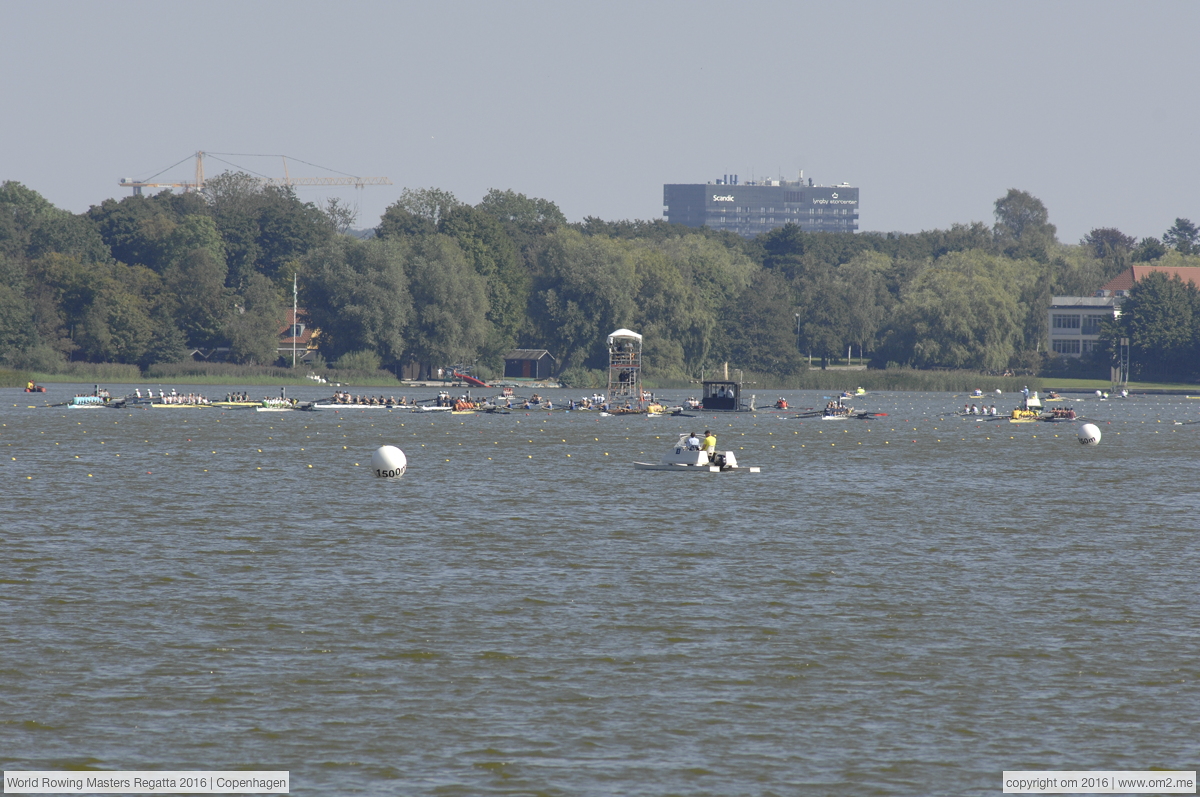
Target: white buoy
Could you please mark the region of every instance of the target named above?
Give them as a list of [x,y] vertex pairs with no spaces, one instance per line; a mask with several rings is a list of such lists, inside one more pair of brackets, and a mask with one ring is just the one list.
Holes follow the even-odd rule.
[[998,389],[995,390],[996,395],[1002,395],[1002,390],[998,388]]
[[1096,389],[1095,394],[1098,397],[1102,397],[1102,395],[1103,395],[1101,390],[1097,390]]
[[1084,445],[1098,445],[1102,437],[1100,429],[1094,424],[1086,423],[1079,428],[1078,435],[1079,442]]
[[377,449],[372,455],[372,468],[375,476],[382,478],[398,478],[406,472],[407,460],[403,451],[394,446],[386,445]]

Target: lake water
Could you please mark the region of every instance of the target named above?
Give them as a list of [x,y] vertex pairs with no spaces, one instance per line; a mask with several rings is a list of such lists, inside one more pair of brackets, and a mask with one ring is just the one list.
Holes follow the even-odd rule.
[[[1177,395],[1068,401],[1103,429],[1100,446],[1081,446],[1073,424],[1008,424],[953,416],[970,399],[960,394],[880,393],[853,400],[856,408],[889,414],[869,421],[801,421],[770,411],[682,419],[535,412],[496,416],[375,411],[262,413],[240,410],[28,408],[92,386],[51,385],[46,395],[1,390],[0,757],[4,769],[287,769],[296,794],[477,795],[984,795],[999,794],[1003,769],[1199,769],[1200,647],[1198,424],[1200,403]],[[653,460],[683,432],[709,430],[760,474],[683,474],[634,471],[633,460]],[[399,481],[372,478],[370,453],[386,443],[406,451],[410,469]],[[822,406],[819,393],[788,392],[792,407]],[[314,385],[288,394],[313,399],[332,391]],[[1007,412],[1020,398],[1008,393],[994,402]],[[542,391],[557,401],[580,391]]]

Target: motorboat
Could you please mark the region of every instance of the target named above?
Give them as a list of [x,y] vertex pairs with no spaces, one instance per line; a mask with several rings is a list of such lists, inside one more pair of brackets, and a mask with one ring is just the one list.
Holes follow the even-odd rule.
[[743,472],[758,473],[761,469],[757,467],[739,466],[733,451],[715,452],[711,460],[706,452],[698,448],[689,447],[687,443],[689,435],[683,434],[674,446],[666,452],[658,463],[633,462],[635,469],[644,470],[710,472],[714,473],[725,472]]
[[1042,404],[1036,391],[1025,395],[1021,405],[1013,410],[1009,422],[1016,423],[1035,422],[1041,420],[1041,416]]
[[748,407],[741,401],[741,382],[726,380],[706,380],[702,382],[703,396],[700,409],[705,412],[721,411],[726,412],[745,412],[752,411],[752,407]]

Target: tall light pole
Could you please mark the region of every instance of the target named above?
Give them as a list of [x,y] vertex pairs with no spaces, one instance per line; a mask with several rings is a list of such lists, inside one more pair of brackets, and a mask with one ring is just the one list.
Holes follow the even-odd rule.
[[297,275],[294,271],[293,282],[293,310],[292,319],[293,323],[291,331],[293,340],[292,349],[292,368],[296,368],[297,352],[297,343],[296,339],[298,334],[297,313],[298,304],[297,281]]

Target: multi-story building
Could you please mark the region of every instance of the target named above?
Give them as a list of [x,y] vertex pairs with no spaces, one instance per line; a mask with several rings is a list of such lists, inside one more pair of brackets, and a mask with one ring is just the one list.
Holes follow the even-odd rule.
[[859,207],[859,189],[844,183],[834,186],[818,186],[810,179],[805,183],[802,172],[798,181],[760,180],[742,183],[735,174],[707,184],[664,184],[664,215],[668,222],[734,232],[745,237],[752,237],[790,223],[798,225],[803,231],[852,232],[858,229]]
[[1185,282],[1191,281],[1200,284],[1200,268],[1188,267],[1164,267],[1151,264],[1139,264],[1123,271],[1089,297],[1053,296],[1049,312],[1050,345],[1052,351],[1063,356],[1082,357],[1094,351],[1100,339],[1101,326],[1105,320],[1119,318],[1121,305],[1136,282],[1152,272],[1161,271],[1171,278],[1178,276]]
[[1124,296],[1108,295],[1099,295],[1090,297],[1053,296],[1049,312],[1050,349],[1061,356],[1080,357],[1091,354],[1095,349],[1100,338],[1101,326],[1105,320],[1114,319],[1119,313],[1119,301]]

